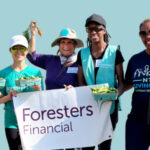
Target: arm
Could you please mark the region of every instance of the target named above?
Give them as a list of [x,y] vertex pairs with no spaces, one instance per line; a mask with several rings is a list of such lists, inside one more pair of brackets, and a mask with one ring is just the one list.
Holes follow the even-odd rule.
[[3,104],[11,100],[11,96],[12,92],[10,91],[8,95],[4,96],[3,96],[1,92],[0,94],[0,104]]
[[128,64],[125,76],[125,86],[124,91],[130,90],[133,86],[132,83],[132,71],[133,73],[132,68],[132,60],[130,59],[128,63]]
[[81,86],[85,86],[86,84],[83,72],[82,66],[78,65],[78,75],[77,73],[78,81],[78,85]]
[[36,45],[35,47],[36,41],[36,36],[37,28],[35,26],[36,21],[31,21],[30,26],[31,37],[30,42],[30,50],[32,54],[30,55],[29,53],[27,56],[28,60],[33,64],[37,66],[43,68],[41,69],[45,69],[45,55],[40,54],[36,54]]
[[118,83],[118,97],[122,95],[124,91],[124,79],[123,66],[121,62],[119,65],[118,63],[115,67],[115,70],[117,75]]
[[77,57],[78,69],[77,78],[78,82],[78,86],[85,86],[86,84],[83,71],[82,65],[81,54],[81,50],[80,50]]
[[32,86],[30,87],[36,91],[41,91],[41,85],[34,85],[36,86]]
[[130,85],[125,84],[125,88],[124,91],[130,90],[130,89],[134,86]]
[[35,43],[36,39],[36,35],[37,29],[35,26],[36,21],[31,21],[30,26],[31,37],[30,42],[30,46],[31,52],[35,52],[36,46],[35,48],[36,41]]

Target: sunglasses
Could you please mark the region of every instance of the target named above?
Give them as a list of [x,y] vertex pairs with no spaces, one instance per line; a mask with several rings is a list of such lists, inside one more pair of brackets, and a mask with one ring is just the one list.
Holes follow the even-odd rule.
[[99,32],[105,29],[102,27],[87,27],[86,30],[87,33],[91,33],[92,31]]
[[148,36],[146,35],[150,34],[150,30],[148,31],[141,31],[138,33],[142,36]]
[[20,49],[21,52],[25,52],[26,51],[26,47],[12,47],[11,50],[12,53],[15,53],[19,51]]

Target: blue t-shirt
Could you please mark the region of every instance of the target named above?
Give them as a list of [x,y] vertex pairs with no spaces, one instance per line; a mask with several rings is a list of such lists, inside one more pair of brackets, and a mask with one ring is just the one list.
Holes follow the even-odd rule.
[[[128,85],[132,85],[134,89],[134,91],[132,97],[132,108],[129,117],[133,117],[140,120],[145,121],[148,119],[148,110],[150,110],[149,106],[150,96],[150,92],[145,92],[143,91],[150,90],[150,55],[147,54],[145,50],[141,52],[131,57],[131,58],[129,61],[125,77],[126,84]],[[143,92],[138,92],[141,91]]]
[[[4,78],[6,79],[6,83],[4,88],[2,89],[0,89],[0,92],[5,96],[10,92],[8,91],[13,90],[21,92],[26,92],[35,91],[30,87],[22,87],[16,86],[15,81],[15,79],[19,79],[18,78],[26,76],[29,77],[33,75],[36,77],[37,76],[41,76],[41,72],[38,70],[32,67],[28,66],[24,69],[19,72],[15,71],[11,66],[9,66],[4,69],[0,71],[0,77]],[[15,114],[13,108],[13,106],[12,101],[7,101],[9,102],[5,103],[5,108],[4,106],[5,112],[5,128],[12,128],[17,129],[18,127]],[[43,82],[42,84],[42,90],[43,88]]]

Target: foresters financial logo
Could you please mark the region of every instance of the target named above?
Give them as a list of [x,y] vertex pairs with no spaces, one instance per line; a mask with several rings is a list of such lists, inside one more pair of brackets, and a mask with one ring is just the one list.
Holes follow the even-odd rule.
[[[72,124],[71,118],[85,117],[89,117],[93,115],[92,105],[91,107],[91,105],[76,107],[72,107],[70,108],[65,105],[63,108],[52,109],[37,111],[39,110],[32,110],[29,108],[23,108],[22,113],[22,118],[24,123],[26,123],[23,126],[23,130],[25,135],[30,134],[43,134],[54,133],[67,132],[71,132],[74,130],[73,127],[73,122]],[[28,124],[28,122],[34,122],[35,125],[35,122],[43,122],[41,121],[45,121],[49,122],[49,125],[35,126],[30,125],[32,124]],[[64,119],[65,121],[66,119],[70,119],[70,121],[67,123],[63,123]]]

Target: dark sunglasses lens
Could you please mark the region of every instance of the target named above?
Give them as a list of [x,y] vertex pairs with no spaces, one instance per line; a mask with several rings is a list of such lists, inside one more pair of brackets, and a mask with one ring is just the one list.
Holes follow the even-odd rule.
[[95,31],[99,32],[103,30],[103,28],[96,28]]
[[147,32],[146,34],[146,31],[140,31],[140,35],[142,36],[146,36]]
[[103,28],[94,27],[92,28],[86,28],[86,31],[89,33],[93,31],[99,32],[103,30]]

